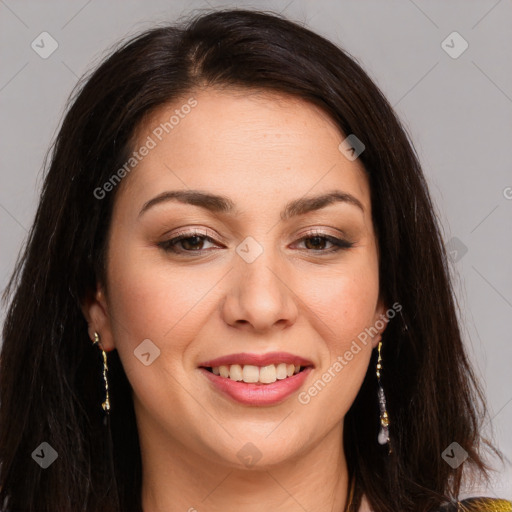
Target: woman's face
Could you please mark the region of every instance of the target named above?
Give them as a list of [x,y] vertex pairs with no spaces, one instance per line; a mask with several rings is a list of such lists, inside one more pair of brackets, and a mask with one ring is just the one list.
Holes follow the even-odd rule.
[[[345,137],[322,111],[303,101],[283,95],[205,89],[157,111],[140,130],[135,149],[141,159],[119,185],[110,228],[107,271],[108,297],[101,286],[88,310],[91,326],[100,333],[105,350],[117,349],[131,386],[142,448],[179,451],[227,465],[242,467],[252,456],[259,466],[289,460],[315,446],[330,435],[341,441],[342,421],[360,388],[379,334],[370,339],[364,330],[374,326],[386,308],[379,301],[378,252],[372,223],[369,185],[361,162],[348,158],[337,148]],[[332,193],[331,200],[314,199]],[[297,374],[293,364],[306,368]]]

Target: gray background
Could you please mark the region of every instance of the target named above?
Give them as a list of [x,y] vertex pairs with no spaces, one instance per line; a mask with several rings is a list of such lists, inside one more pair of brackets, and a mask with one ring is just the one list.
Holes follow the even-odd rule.
[[[485,426],[506,456],[512,459],[512,314],[511,223],[512,211],[512,2],[508,0],[453,1],[397,0],[353,0],[230,2],[202,1],[30,1],[0,0],[0,48],[1,56],[0,95],[1,128],[0,145],[1,170],[0,207],[0,291],[5,286],[34,215],[40,189],[43,157],[62,119],[65,102],[79,76],[96,64],[118,39],[197,9],[235,6],[283,11],[291,19],[302,22],[346,49],[362,64],[396,109],[413,140],[429,182],[449,249],[465,328],[466,344],[487,392],[491,420]],[[512,471],[509,464],[494,477],[487,494],[512,498]],[[58,49],[44,60],[30,46],[44,30],[58,42]],[[462,49],[461,41],[448,36],[456,30],[470,46],[456,59],[447,54]],[[5,310],[0,310],[0,323],[5,319]],[[470,492],[481,491],[480,485]]]

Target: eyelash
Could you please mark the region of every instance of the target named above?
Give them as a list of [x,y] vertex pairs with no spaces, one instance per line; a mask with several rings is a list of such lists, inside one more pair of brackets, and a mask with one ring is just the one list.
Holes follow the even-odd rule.
[[[196,250],[177,250],[174,246],[180,242],[187,239],[196,237],[210,242],[215,243],[214,239],[198,231],[191,231],[193,232],[184,233],[171,239],[159,243],[157,245],[166,251],[181,255],[187,255],[193,253],[201,254],[208,249]],[[305,250],[317,254],[323,253],[324,254],[333,253],[353,247],[354,243],[344,239],[340,239],[320,232],[314,231],[301,238],[296,242],[302,242],[309,239],[317,238],[324,239],[333,244],[334,248],[327,250],[318,249],[320,250],[307,249]]]

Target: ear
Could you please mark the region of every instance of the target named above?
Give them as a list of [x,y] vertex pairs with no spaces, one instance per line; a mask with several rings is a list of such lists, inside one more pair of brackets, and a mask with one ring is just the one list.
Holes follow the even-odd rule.
[[375,312],[374,319],[374,329],[378,331],[372,338],[372,347],[375,348],[378,346],[379,341],[381,341],[383,333],[387,326],[389,319],[386,314],[387,308],[382,297],[379,297]]
[[100,340],[100,345],[102,349],[108,352],[115,348],[112,332],[112,323],[106,296],[102,285],[98,282],[96,292],[87,296],[81,305],[82,312],[88,323],[88,333],[91,340],[94,341],[94,332],[98,333]]

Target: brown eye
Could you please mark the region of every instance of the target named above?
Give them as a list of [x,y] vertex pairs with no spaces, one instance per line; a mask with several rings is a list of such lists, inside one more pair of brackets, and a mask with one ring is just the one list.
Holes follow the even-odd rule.
[[[197,236],[193,236],[191,237],[186,237],[182,238],[178,241],[185,250],[188,250],[201,249],[203,244],[204,242],[203,237]],[[197,247],[199,244],[201,247]]]
[[[298,242],[304,242],[306,249],[317,252],[329,253],[336,252],[342,249],[347,249],[355,245],[347,240],[341,239],[328,235],[315,233],[315,234],[301,238]],[[331,248],[326,249],[325,246],[326,242],[332,244]]]
[[215,243],[215,241],[210,237],[200,233],[194,232],[189,233],[185,233],[166,241],[160,243],[157,245],[166,251],[181,254],[185,253],[200,252],[206,249],[204,247],[205,242]]
[[305,244],[306,248],[316,250],[320,250],[325,249],[325,244],[330,241],[328,241],[326,237],[317,236],[311,237],[304,239]]

